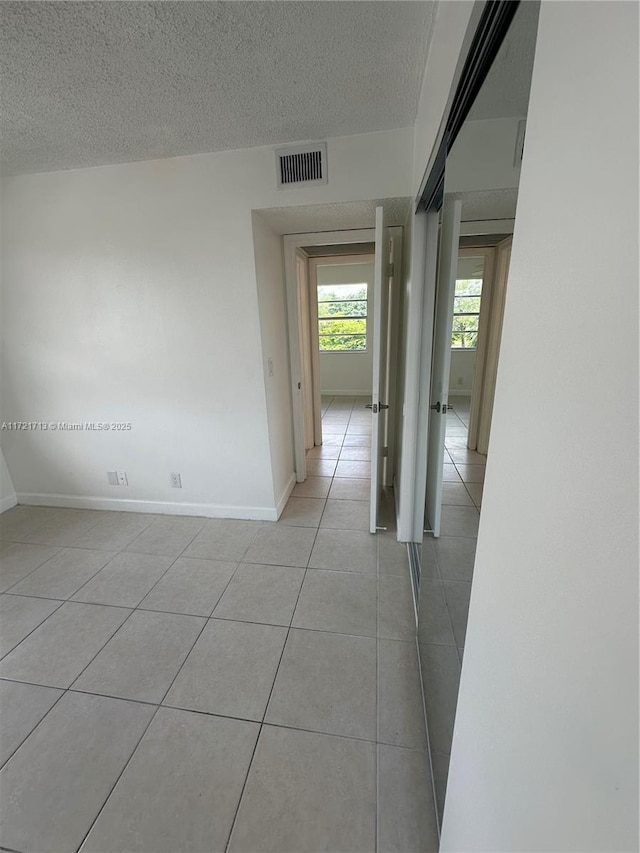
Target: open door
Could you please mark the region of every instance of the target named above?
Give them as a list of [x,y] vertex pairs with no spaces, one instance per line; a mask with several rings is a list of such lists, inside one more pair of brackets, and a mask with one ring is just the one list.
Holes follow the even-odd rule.
[[443,467],[450,366],[451,362],[451,343],[455,286],[457,272],[462,202],[458,200],[447,203],[445,198],[441,231],[439,267],[437,285],[430,396],[429,438],[428,443],[425,518],[428,530],[438,538],[440,531],[443,484]]
[[373,303],[374,308],[373,323],[373,369],[372,402],[370,406],[372,410],[370,521],[370,532],[375,533],[378,527],[378,516],[384,472],[385,440],[388,405],[384,395],[387,386],[388,305],[390,261],[390,241],[388,232],[384,225],[383,208],[377,206],[375,224],[375,249]]

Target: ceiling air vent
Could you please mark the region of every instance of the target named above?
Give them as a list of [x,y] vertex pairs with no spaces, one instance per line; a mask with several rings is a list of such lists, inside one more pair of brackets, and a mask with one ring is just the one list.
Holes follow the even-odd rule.
[[327,183],[327,148],[326,143],[319,143],[314,145],[292,148],[280,149],[276,151],[277,189],[289,187],[305,187]]

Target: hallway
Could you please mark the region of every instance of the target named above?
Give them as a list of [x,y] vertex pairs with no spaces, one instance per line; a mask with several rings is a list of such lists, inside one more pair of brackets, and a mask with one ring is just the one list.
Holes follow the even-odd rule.
[[393,533],[366,533],[370,415],[355,399],[326,400],[323,446],[309,452],[309,479],[296,487],[280,522],[272,523],[19,506],[0,516],[1,588],[0,712],[3,722],[1,787],[4,846],[19,851],[279,851],[436,851],[437,841],[415,641],[415,627],[406,552]]

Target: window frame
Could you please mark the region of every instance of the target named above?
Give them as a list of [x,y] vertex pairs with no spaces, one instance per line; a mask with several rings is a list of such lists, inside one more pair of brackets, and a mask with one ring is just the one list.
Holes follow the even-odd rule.
[[[368,342],[369,332],[369,282],[344,282],[336,284],[316,284],[317,326],[318,348],[321,355],[334,353],[341,354],[362,354],[367,353],[369,346]],[[364,302],[366,314],[360,315],[336,314],[324,317],[320,316],[319,305],[326,304],[346,303],[348,302]],[[321,287],[331,288],[358,287],[365,289],[366,295],[364,299],[358,298],[335,300],[330,299],[324,300],[319,299],[319,291]],[[364,331],[349,333],[322,333],[320,323],[333,320],[352,320],[364,320]],[[322,349],[322,338],[348,337],[359,338],[364,337],[364,347],[356,349],[345,348],[333,349]]]

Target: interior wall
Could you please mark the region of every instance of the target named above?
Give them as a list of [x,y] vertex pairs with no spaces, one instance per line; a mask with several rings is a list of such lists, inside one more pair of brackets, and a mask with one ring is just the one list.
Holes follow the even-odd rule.
[[12,479],[5,460],[4,454],[0,449],[0,512],[3,512],[16,505],[17,501],[15,490]]
[[372,394],[373,354],[372,350],[373,332],[373,282],[374,270],[373,263],[361,263],[333,264],[329,263],[317,265],[317,285],[324,285],[358,283],[363,282],[368,284],[367,348],[365,352],[320,352],[319,357],[321,392],[327,395],[353,395],[366,396]]
[[474,29],[473,23],[478,19],[482,4],[477,4],[472,0],[457,0],[457,2],[438,2],[427,62],[425,69],[414,129],[412,184],[414,195],[418,194],[428,166],[429,158],[438,138],[443,115],[454,90],[454,82],[458,79],[462,69],[463,46],[468,45],[473,37]]
[[451,353],[451,363],[449,381],[449,394],[466,396],[472,393],[476,359],[476,349],[460,349],[452,348]]
[[[275,157],[271,147],[11,178],[3,186],[3,334],[5,343],[3,412],[14,420],[130,422],[131,431],[34,431],[6,436],[4,448],[20,501],[275,519],[275,495],[283,481],[289,425],[284,417],[268,422],[269,403],[264,358],[272,351],[273,329],[264,331],[268,343],[262,346],[251,213],[253,209],[404,196],[410,192],[411,128],[328,140],[329,184],[303,189],[275,190]],[[129,487],[108,486],[106,471],[126,470]],[[183,489],[170,488],[170,472],[181,472]],[[270,466],[274,441],[281,453],[275,474]]]
[[446,193],[506,189],[518,187],[520,175],[520,165],[514,165],[519,126],[522,118],[503,118],[487,120],[469,120],[464,123],[447,158],[446,173]]
[[638,849],[638,8],[633,2],[543,3],[541,8],[491,436],[441,844],[442,851],[629,851]]
[[270,452],[275,504],[280,514],[295,483],[294,464],[293,428],[291,414],[291,395],[286,314],[286,297],[282,237],[273,230],[258,212],[252,214],[255,267],[261,332],[262,354],[266,397]]

